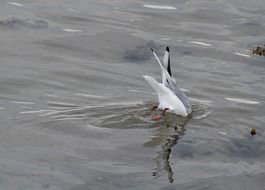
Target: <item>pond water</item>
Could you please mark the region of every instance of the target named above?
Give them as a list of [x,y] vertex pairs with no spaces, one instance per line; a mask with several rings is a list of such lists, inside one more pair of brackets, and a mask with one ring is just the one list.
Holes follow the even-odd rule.
[[[144,1],[120,0],[106,1],[85,0],[45,1],[0,1],[0,120],[0,188],[5,190],[24,189],[67,189],[71,190],[100,189],[162,189],[166,190],[183,189],[264,189],[265,183],[265,113],[264,109],[265,97],[265,57],[252,55],[252,49],[265,43],[265,2],[261,0],[250,1],[242,0],[206,0],[202,1],[188,0],[173,1],[169,0]],[[170,46],[172,71],[178,84],[191,100],[193,111],[190,117],[184,118],[168,113],[159,121],[152,121],[151,116],[144,115],[157,101],[156,94],[141,76],[147,74],[160,80],[160,69],[149,48],[153,48],[162,57],[166,46]],[[258,134],[251,136],[250,131],[254,127]]]

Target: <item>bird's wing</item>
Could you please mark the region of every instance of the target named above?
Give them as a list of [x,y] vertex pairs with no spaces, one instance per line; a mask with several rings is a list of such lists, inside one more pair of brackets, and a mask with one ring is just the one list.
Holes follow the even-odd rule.
[[188,114],[190,114],[192,110],[191,107],[190,101],[189,100],[183,91],[180,90],[176,84],[177,83],[171,83],[172,87],[171,85],[171,89],[175,95],[179,98],[184,105],[186,109]]
[[164,65],[165,64],[162,64],[156,53],[155,53],[153,49],[151,49],[152,52],[155,58],[159,64],[161,68],[162,83],[164,86],[167,86],[167,80],[170,79],[171,79],[171,77]]
[[[166,47],[166,50],[164,54],[163,65],[164,67],[167,71],[170,77],[171,75],[172,77],[171,71],[170,60],[170,56],[169,47]],[[162,67],[161,68],[161,78],[162,84],[166,86],[166,85],[167,81],[166,83],[167,78],[166,75],[163,70]],[[150,50],[152,51],[155,58],[160,65],[161,66],[162,66],[162,64],[156,53],[155,53],[153,49]]]
[[164,66],[167,70],[170,76],[172,76],[170,62],[170,52],[169,47],[166,47],[166,50],[164,56],[163,63],[164,61]]
[[[162,64],[157,55],[154,51],[155,50],[151,49],[153,54],[160,66],[162,71],[162,84],[170,89],[183,103],[188,113],[191,113],[191,106],[189,101],[187,97],[178,87],[174,78],[174,77],[169,74],[168,69],[167,70],[163,64]],[[169,50],[167,56],[167,50],[165,53],[164,61],[166,56],[170,57],[169,56]],[[170,71],[171,73],[171,70]]]

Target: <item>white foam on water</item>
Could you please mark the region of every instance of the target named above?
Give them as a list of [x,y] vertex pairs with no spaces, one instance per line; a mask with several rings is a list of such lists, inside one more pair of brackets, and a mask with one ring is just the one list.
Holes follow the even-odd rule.
[[24,7],[24,5],[20,3],[12,2],[6,2],[7,4],[12,5],[19,7]]
[[82,30],[77,29],[63,28],[63,31],[77,33],[78,32],[82,32]]
[[169,10],[176,10],[177,8],[172,6],[160,5],[156,5],[144,4],[143,7],[148,8],[154,9]]
[[0,107],[0,111],[1,110],[7,109],[4,107]]
[[16,101],[11,101],[11,103],[18,104],[29,105],[36,104],[34,102],[30,102]]
[[227,133],[222,131],[218,131],[218,133],[223,135],[227,135]]
[[43,113],[55,111],[56,110],[31,110],[29,111],[23,111],[19,113],[22,114],[30,114],[39,113]]
[[60,113],[60,111],[53,111],[45,113],[38,115],[41,116],[47,116],[54,115]]
[[208,43],[197,41],[192,41],[189,43],[194,44],[200,45],[208,47],[212,46],[213,45]]
[[261,103],[256,101],[250,100],[237,98],[233,98],[227,97],[228,98],[223,98],[226,100],[239,103],[250,104],[258,104]]
[[45,93],[47,94],[43,94],[49,97],[59,97],[59,96],[52,94],[51,94]]
[[238,53],[240,52],[235,52],[234,54],[245,57],[250,57],[250,55],[246,54]]
[[81,96],[90,98],[103,99],[108,99],[105,97],[96,95],[81,93],[75,93],[76,96]]

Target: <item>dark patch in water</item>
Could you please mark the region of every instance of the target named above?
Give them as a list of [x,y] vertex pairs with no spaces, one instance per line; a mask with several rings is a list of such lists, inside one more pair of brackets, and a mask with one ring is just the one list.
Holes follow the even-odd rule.
[[251,22],[247,22],[243,24],[247,26],[252,26],[252,27],[256,26],[260,26],[260,24],[258,23]]
[[148,60],[153,56],[150,50],[151,48],[155,50],[153,51],[156,51],[158,55],[163,55],[163,51],[162,53],[161,49],[164,50],[163,46],[161,45],[159,45],[153,41],[151,41],[143,45],[139,45],[137,46],[133,49],[125,51],[124,58],[125,59],[130,62],[139,62]]
[[[113,62],[115,63],[120,62],[125,62],[124,59],[128,62],[133,59],[134,55],[139,57],[135,59],[141,59],[141,56],[145,54],[151,54],[147,56],[151,56],[152,54],[150,50],[154,43],[149,44],[143,39],[139,38],[123,32],[117,31],[109,31],[105,32],[100,32],[93,35],[83,35],[79,34],[74,36],[70,36],[50,39],[37,42],[34,43],[47,48],[50,51],[55,52],[67,53],[68,55],[80,57],[86,57],[89,61],[94,59],[98,61],[101,60],[101,61],[110,63]],[[137,54],[137,52],[133,51],[133,55],[131,55],[130,50],[134,50],[138,48],[135,47],[146,47],[145,53],[140,50]],[[148,44],[140,46],[139,45],[143,44]],[[155,47],[158,48],[157,44]],[[139,56],[138,53],[141,53]]]
[[36,20],[26,19],[12,18],[8,18],[8,19],[0,21],[0,27],[7,27],[13,29],[15,29],[21,27],[29,28],[38,29],[48,28],[48,22],[43,20]]
[[155,161],[156,165],[156,166],[152,174],[153,177],[156,178],[160,177],[162,171],[166,171],[168,179],[170,183],[174,183],[174,175],[170,161],[171,152],[173,147],[177,144],[181,137],[185,135],[185,124],[186,126],[188,120],[182,121],[184,122],[178,124],[176,123],[173,125],[168,124],[163,126],[163,125],[155,130],[155,134],[152,135],[152,137],[148,142],[144,143],[144,146],[147,147],[161,146],[161,151],[157,152],[157,156],[153,159]]
[[264,160],[265,143],[261,139],[253,137],[248,133],[245,134],[244,138],[239,139],[235,139],[235,138],[230,140],[232,145],[228,146],[226,150],[228,151],[227,153],[231,159],[231,157],[236,157],[253,160],[260,158],[263,158]]

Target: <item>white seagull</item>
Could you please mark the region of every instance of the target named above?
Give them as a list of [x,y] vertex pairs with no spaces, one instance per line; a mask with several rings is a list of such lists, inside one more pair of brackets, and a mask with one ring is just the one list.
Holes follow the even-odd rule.
[[177,86],[176,81],[172,75],[171,71],[170,62],[170,54],[169,47],[166,47],[166,50],[164,56],[163,65],[160,60],[156,54],[153,49],[151,49],[154,56],[161,68],[162,81],[161,83],[156,81],[152,76],[145,75],[143,76],[144,78],[151,86],[156,92],[158,96],[159,104],[158,106],[154,106],[151,110],[153,110],[157,108],[164,110],[163,111],[162,115],[164,115],[166,111],[168,111],[184,117],[187,117],[191,112],[191,105],[187,97]]

